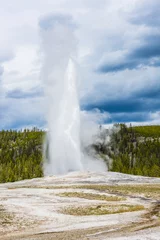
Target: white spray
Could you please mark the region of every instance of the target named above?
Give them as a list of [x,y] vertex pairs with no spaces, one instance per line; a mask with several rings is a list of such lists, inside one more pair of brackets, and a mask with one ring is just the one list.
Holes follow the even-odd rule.
[[76,43],[74,35],[74,28],[70,16],[52,16],[45,18],[40,22],[42,42],[43,66],[42,74],[45,85],[45,89],[47,109],[48,134],[47,139],[46,148],[48,159],[45,163],[44,168],[44,175],[59,174],[63,174],[72,171],[77,171],[82,170],[81,157],[79,132],[80,128],[79,105],[77,93],[75,65],[73,59],[75,57],[76,47]]
[[[76,50],[77,44],[74,33],[75,27],[70,16],[58,15],[50,15],[49,17],[43,18],[40,22],[42,45],[41,47],[43,63],[41,75],[44,83],[46,103],[46,118],[48,125],[48,132],[44,146],[44,155],[46,160],[44,164],[44,175],[64,174],[70,171],[80,171],[84,169],[94,171],[105,171],[106,167],[104,163],[97,158],[88,156],[84,153],[81,160],[80,135],[80,113],[76,82],[76,72],[74,60],[76,55]],[[85,123],[81,127],[81,138],[85,137],[85,141],[89,144],[86,137],[82,130],[86,133],[85,127],[88,121],[87,128],[91,128],[92,134],[94,133],[92,130],[90,122],[85,119]]]

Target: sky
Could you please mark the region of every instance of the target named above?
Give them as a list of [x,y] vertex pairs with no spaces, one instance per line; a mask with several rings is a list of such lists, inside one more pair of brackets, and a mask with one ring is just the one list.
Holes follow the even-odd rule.
[[110,124],[118,122],[123,122],[137,124],[160,124],[160,13],[160,0],[50,0],[0,0],[0,28],[1,32],[0,45],[0,129],[20,128],[36,126],[42,128],[46,128],[45,113],[45,104],[43,90],[44,83],[41,78],[41,69],[42,63],[41,52],[40,23],[43,18],[48,19],[54,14],[60,15],[65,14],[71,15],[76,28],[75,33],[77,41],[77,63],[79,86],[79,92],[81,111],[98,122],[101,120],[106,124]]

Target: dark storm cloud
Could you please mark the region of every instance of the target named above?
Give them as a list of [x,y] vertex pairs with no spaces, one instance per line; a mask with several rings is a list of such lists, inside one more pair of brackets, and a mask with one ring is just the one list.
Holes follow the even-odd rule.
[[[134,112],[129,111],[123,112],[115,111],[110,113],[110,117],[109,118],[107,117],[103,119],[103,123],[105,124],[109,123],[113,123],[120,122],[118,123],[133,122],[140,122],[151,121],[151,115],[148,111],[140,112],[142,111]],[[99,108],[101,113],[103,113],[107,112],[108,114],[108,108],[106,108],[103,106],[102,106]],[[90,111],[93,112],[94,110],[94,106],[92,106],[93,108],[88,109],[89,113]],[[153,110],[152,113],[157,112]]]
[[105,123],[124,122],[143,122],[151,120],[150,117],[150,112],[155,112],[160,110],[159,100],[157,101],[153,101],[153,100],[146,102],[145,99],[135,99],[127,98],[125,99],[119,99],[107,102],[103,102],[96,104],[85,106],[84,109],[88,111],[92,111],[96,108],[97,108],[102,112],[109,112],[110,116],[111,117],[106,119]]
[[111,119],[116,119],[116,121],[142,121],[146,118],[145,117],[149,112],[153,112],[160,111],[160,86],[153,85],[155,86],[149,86],[144,89],[138,90],[136,92],[132,92],[129,96],[122,95],[124,96],[109,100],[106,99],[102,101],[98,101],[95,103],[89,103],[85,105],[85,103],[81,108],[89,111],[93,111],[93,109],[98,109],[103,112],[109,112],[111,115]]
[[146,36],[141,40],[142,44],[136,47],[137,48],[129,49],[126,54],[122,52],[122,57],[117,63],[116,58],[114,63],[110,64],[104,62],[98,69],[98,72],[101,73],[115,72],[122,71],[127,69],[131,70],[149,66],[158,67],[160,66],[160,36],[158,33],[157,35],[153,34],[153,35]]
[[159,98],[158,100],[153,99],[146,101],[145,99],[141,98],[134,99],[131,97],[129,98],[119,99],[102,102],[87,105],[83,107],[86,110],[92,110],[96,108],[100,109],[99,110],[108,112],[112,114],[113,113],[125,113],[142,112],[146,112],[160,110]]
[[[139,60],[144,60],[142,59],[150,60],[150,58],[159,57],[160,57],[160,35],[153,35],[151,36],[147,36],[145,37],[145,41],[144,45],[140,46],[137,48],[131,51],[128,55],[129,58],[133,58]],[[156,64],[156,61],[155,62]],[[159,62],[160,64],[160,61]]]
[[131,70],[137,68],[137,61],[132,60],[128,59],[128,57],[126,57],[126,59],[121,62],[117,63],[109,64],[104,64],[98,68],[98,73],[104,73],[115,72],[122,71],[127,69]]
[[111,116],[111,120],[110,122],[112,123],[117,122],[121,123],[128,122],[144,122],[148,120],[149,122],[150,118],[150,117],[148,113],[146,112],[136,112],[134,113],[120,113],[112,114]]
[[[110,113],[130,112],[140,111],[141,107],[142,109],[141,103],[136,100],[130,99],[117,99],[109,101],[101,102],[94,104],[87,105],[85,108],[87,110],[92,110],[96,108],[97,108],[102,111],[106,111]],[[139,106],[138,104],[139,102]]]
[[156,86],[148,88],[138,91],[137,90],[136,97],[137,95],[137,99],[138,97],[145,98],[147,102],[147,99],[156,99],[160,101],[160,86],[154,87]]

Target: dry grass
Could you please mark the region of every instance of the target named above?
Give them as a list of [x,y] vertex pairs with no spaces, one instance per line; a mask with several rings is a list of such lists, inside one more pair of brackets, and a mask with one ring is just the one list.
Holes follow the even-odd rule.
[[65,197],[75,197],[82,198],[90,200],[95,200],[110,201],[119,201],[126,200],[125,198],[114,196],[109,196],[102,194],[104,195],[96,194],[89,193],[77,192],[66,192],[58,194],[58,196]]
[[148,212],[144,214],[144,217],[150,219],[152,219],[153,215],[155,218],[156,216],[159,222],[160,225],[160,203],[154,203]]
[[36,189],[67,189],[71,188],[70,189],[78,187],[75,185],[23,185],[21,186],[8,187],[9,190],[11,190],[24,188],[31,189],[29,188],[33,189],[31,188]]
[[33,185],[31,186],[18,186],[10,187],[9,189],[25,188],[29,188],[48,189],[91,189],[104,192],[107,192],[111,194],[120,194],[124,195],[143,196],[148,198],[155,199],[155,200],[160,199],[160,184],[138,184],[130,185],[132,184],[126,185],[102,185],[89,184],[85,185],[56,185],[44,186],[46,185],[38,186]]
[[112,214],[119,213],[130,212],[144,210],[144,206],[140,205],[128,205],[124,204],[120,205],[116,205],[102,204],[103,205],[88,206],[83,207],[83,206],[76,207],[72,207],[66,208],[62,210],[62,213],[77,216],[82,216],[95,215],[99,215]]
[[117,194],[129,195],[136,196],[142,196],[153,199],[160,199],[160,184],[139,184],[135,185],[120,185],[116,186],[104,185],[86,185],[76,186],[76,188],[85,189],[91,189],[100,191],[105,192]]
[[0,205],[0,234],[1,236],[1,232],[6,232],[4,231],[11,232],[17,230],[28,228],[31,228],[32,226],[36,226],[37,223],[38,225],[38,221],[32,220],[25,217],[21,217],[19,216],[17,217],[14,213],[10,212],[8,212],[6,208],[3,207],[3,205]]
[[3,206],[1,204],[0,207],[0,226],[5,226],[3,225],[11,224],[13,219],[13,216],[11,214],[7,213]]

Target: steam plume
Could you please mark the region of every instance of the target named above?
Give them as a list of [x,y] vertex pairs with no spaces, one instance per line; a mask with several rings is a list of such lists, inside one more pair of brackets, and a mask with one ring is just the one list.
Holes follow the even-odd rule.
[[42,42],[43,66],[42,76],[44,80],[46,97],[47,112],[48,132],[46,148],[48,161],[46,162],[44,167],[46,175],[67,173],[69,171],[77,171],[82,169],[81,159],[80,142],[79,131],[80,127],[79,106],[76,83],[76,72],[73,59],[75,58],[76,52],[76,42],[74,34],[74,27],[72,20],[69,16],[54,15],[44,19],[40,22]]

